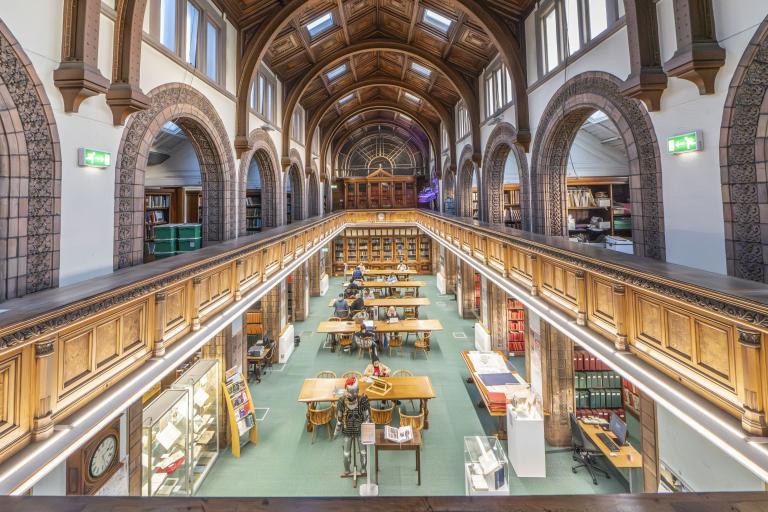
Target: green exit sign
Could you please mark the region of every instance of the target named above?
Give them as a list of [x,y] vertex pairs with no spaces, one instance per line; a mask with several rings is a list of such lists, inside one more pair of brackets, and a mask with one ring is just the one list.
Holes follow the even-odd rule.
[[79,148],[78,153],[78,165],[82,167],[88,167],[105,168],[111,166],[111,153],[103,151],[87,148]]
[[668,152],[673,155],[699,151],[702,150],[703,139],[701,130],[694,131],[674,136],[668,138]]

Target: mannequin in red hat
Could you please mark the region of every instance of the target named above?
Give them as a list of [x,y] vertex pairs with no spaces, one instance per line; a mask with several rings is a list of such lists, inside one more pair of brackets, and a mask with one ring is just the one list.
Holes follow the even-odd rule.
[[351,468],[352,448],[356,449],[361,463],[362,474],[366,473],[367,460],[366,451],[360,440],[361,428],[362,424],[369,421],[370,407],[368,397],[364,395],[359,396],[359,384],[356,378],[352,377],[345,380],[345,395],[337,404],[337,421],[334,437],[340,433],[344,436],[343,451],[344,472],[341,477],[347,477],[351,475]]

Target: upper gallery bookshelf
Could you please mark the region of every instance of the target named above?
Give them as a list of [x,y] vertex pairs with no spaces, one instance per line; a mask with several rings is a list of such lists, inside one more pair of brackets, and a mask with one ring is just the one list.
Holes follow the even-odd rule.
[[606,235],[617,236],[628,239],[632,238],[632,227],[630,198],[628,177],[591,177],[589,178],[567,178],[567,195],[566,199],[568,231],[570,237],[582,242],[599,242]]
[[346,229],[343,235],[338,237],[334,241],[333,270],[335,274],[343,274],[346,265],[355,265],[361,263],[371,268],[394,269],[402,259],[410,268],[424,272],[431,272],[432,243],[429,237],[420,233],[417,228],[354,228]]
[[405,208],[417,208],[416,180],[415,176],[395,176],[381,168],[365,177],[346,177],[341,180],[344,193],[344,202],[346,209]]

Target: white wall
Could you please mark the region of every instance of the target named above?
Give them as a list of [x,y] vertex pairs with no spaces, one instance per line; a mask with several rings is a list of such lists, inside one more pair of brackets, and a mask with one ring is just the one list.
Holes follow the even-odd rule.
[[32,496],[66,496],[66,461],[63,461],[42,478],[32,488]]
[[147,167],[145,178],[145,186],[152,187],[202,186],[202,177],[200,172],[199,161],[192,145],[188,140],[184,140],[170,152],[170,158],[160,164]]
[[691,428],[669,411],[657,404],[657,427],[659,458],[664,463],[696,492],[730,491],[765,491],[765,483],[715,445]]
[[602,144],[597,138],[581,129],[577,134],[571,148],[567,164],[567,176],[573,177],[629,176],[629,167],[626,154],[613,147]]

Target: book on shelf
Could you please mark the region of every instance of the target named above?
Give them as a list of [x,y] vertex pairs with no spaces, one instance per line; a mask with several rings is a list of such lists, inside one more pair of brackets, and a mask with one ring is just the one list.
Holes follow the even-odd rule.
[[568,188],[567,198],[568,208],[580,208],[597,207],[597,205],[592,190],[587,188]]

